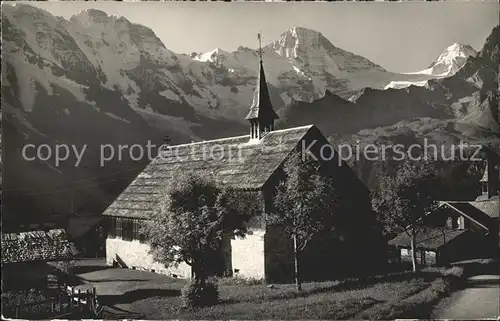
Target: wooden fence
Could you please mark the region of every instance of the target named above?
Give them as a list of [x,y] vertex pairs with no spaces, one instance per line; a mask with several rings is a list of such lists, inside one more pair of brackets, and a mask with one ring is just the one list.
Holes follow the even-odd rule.
[[[21,303],[19,296],[17,299],[17,304],[15,305],[14,314],[15,318],[20,318],[28,316],[31,317],[31,314],[37,314],[33,311],[38,307],[43,310],[42,314],[48,314],[45,317],[53,319],[58,319],[72,316],[93,318],[101,316],[103,311],[103,306],[98,303],[95,288],[93,287],[89,290],[84,291],[70,287],[67,288],[67,293],[61,292],[59,296],[57,297],[39,301],[26,303]],[[42,309],[45,305],[46,309]]]

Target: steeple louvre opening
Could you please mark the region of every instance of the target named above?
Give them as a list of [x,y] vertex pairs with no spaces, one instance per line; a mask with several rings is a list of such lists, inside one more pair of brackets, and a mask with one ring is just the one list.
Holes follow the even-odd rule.
[[[250,133],[251,139],[261,139],[265,134],[274,130],[274,121],[279,118],[275,112],[272,105],[265,75],[262,59],[262,50],[260,47],[259,53],[260,59],[259,63],[260,65],[257,86],[254,92],[253,101],[250,110],[245,119],[250,122]],[[259,42],[260,40],[260,33],[259,35]]]

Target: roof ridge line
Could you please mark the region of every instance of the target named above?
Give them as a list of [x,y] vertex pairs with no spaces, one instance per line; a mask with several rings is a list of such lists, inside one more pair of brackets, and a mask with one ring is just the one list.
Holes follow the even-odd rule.
[[221,141],[225,140],[241,138],[245,137],[249,137],[251,135],[239,135],[241,136],[236,136],[221,138],[219,138],[211,140],[205,140],[194,142],[181,144],[175,145],[168,145],[169,148],[174,147],[181,147],[193,145],[198,144],[206,143],[210,142]]
[[311,128],[315,125],[313,124],[308,124],[310,125],[306,125],[295,127],[284,129],[274,130],[267,133],[268,134],[272,134],[277,132],[281,132],[290,130],[294,130],[308,128],[308,127]]
[[454,200],[438,201],[441,203],[474,203],[491,202],[498,201],[495,199],[486,199],[484,200],[479,200],[461,201],[452,201]]
[[[195,142],[176,145],[168,145],[168,148],[179,147],[191,146],[191,145],[207,143],[226,140],[234,139],[238,139],[246,137],[250,137],[250,135],[242,135],[238,136],[234,136],[210,140],[206,140]],[[274,133],[276,133],[294,130],[309,128],[313,128],[314,124],[311,124],[307,125],[283,129],[275,130],[267,133],[266,136],[271,135]]]

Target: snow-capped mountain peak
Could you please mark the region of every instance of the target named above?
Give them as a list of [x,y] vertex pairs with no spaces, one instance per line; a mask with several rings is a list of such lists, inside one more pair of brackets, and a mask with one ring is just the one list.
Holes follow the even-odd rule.
[[317,50],[321,48],[330,49],[335,48],[320,32],[302,27],[293,27],[280,35],[278,39],[267,46],[268,50],[273,51],[283,57],[292,58],[296,58],[304,56],[312,49]]
[[456,42],[455,42],[444,50],[433,65],[436,63],[443,62],[452,63],[455,58],[460,57],[464,57],[466,58],[470,56],[476,56],[477,52],[469,45],[460,44]]
[[230,53],[224,50],[219,48],[216,48],[211,51],[197,55],[192,59],[203,62],[211,62],[215,63],[222,62],[219,60],[222,60],[230,55]]
[[429,67],[423,70],[405,74],[417,77],[414,79],[391,81],[384,89],[393,88],[405,88],[411,85],[418,86],[426,86],[429,79],[438,78],[445,78],[453,76],[456,73],[465,65],[469,57],[475,57],[478,53],[469,45],[465,45],[456,42],[444,49],[442,53],[438,57]]
[[[34,81],[41,83],[49,91],[53,82],[62,88],[66,88],[81,100],[86,100],[85,92],[90,85],[102,87],[122,95],[130,106],[142,110],[160,111],[173,117],[185,114],[194,119],[194,114],[215,118],[219,117],[242,120],[252,99],[257,79],[258,61],[257,40],[252,48],[241,46],[231,53],[218,47],[205,53],[177,54],[169,50],[150,28],[132,23],[125,18],[109,15],[102,11],[93,9],[83,11],[68,20],[30,6],[26,5],[21,7],[10,6],[2,13],[7,23],[8,34],[17,35],[6,39],[6,47],[11,63],[18,72],[18,77],[24,85]],[[286,31],[273,41],[264,37],[263,59],[266,70],[266,77],[277,110],[298,101],[309,102],[323,97],[327,91],[347,99],[366,87],[378,89],[406,87],[410,85],[425,86],[429,79],[440,78],[439,68],[454,72],[460,68],[470,55],[476,55],[475,51],[468,46],[453,44],[440,55],[427,74],[403,75],[389,72],[367,59],[336,46],[320,32],[296,25]],[[23,105],[27,111],[32,107],[37,91],[25,86]],[[32,61],[36,58],[45,61],[45,69],[41,70]],[[25,55],[18,55],[22,47]],[[67,81],[60,76],[64,71]],[[19,28],[23,33],[17,37]],[[171,104],[176,107],[163,107]],[[32,53],[24,48],[31,48]]]
[[454,43],[443,51],[437,59],[429,68],[433,68],[433,74],[438,75],[443,75],[450,76],[456,73],[465,63],[468,57],[472,56],[475,57],[478,53],[470,46],[457,43]]
[[416,72],[409,74],[419,74],[432,76],[439,77],[449,77],[455,74],[466,62],[469,57],[474,57],[478,54],[471,46],[458,43],[455,42],[444,50],[432,64],[426,69]]
[[[190,55],[178,55],[168,49],[168,43],[164,44],[150,28],[132,23],[123,17],[114,16],[100,10],[91,9],[83,11],[66,20],[30,6],[25,6],[30,16],[42,13],[45,26],[33,24],[33,19],[23,19],[23,28],[29,31],[25,40],[36,50],[36,54],[54,63],[61,69],[79,68],[84,72],[94,72],[99,75],[95,82],[101,82],[105,88],[121,92],[127,100],[130,106],[146,108],[151,97],[157,97],[157,101],[164,100],[187,104],[199,113],[214,117],[222,114],[226,117],[240,119],[253,95],[258,69],[258,51],[254,48],[240,47],[232,53],[218,47],[206,53],[194,53]],[[263,49],[267,80],[273,87],[276,106],[286,106],[292,100],[310,102],[323,96],[327,89],[336,94],[347,96],[366,86],[382,87],[387,81],[372,82],[365,74],[384,73],[383,69],[366,59],[336,47],[320,32],[302,27],[293,27],[285,32],[272,43],[268,38]],[[18,24],[24,14],[10,6],[9,19],[13,25]],[[14,44],[13,52],[23,45]],[[52,45],[57,39],[57,48]],[[20,66],[27,63],[21,60]],[[40,35],[36,40],[34,35]]]

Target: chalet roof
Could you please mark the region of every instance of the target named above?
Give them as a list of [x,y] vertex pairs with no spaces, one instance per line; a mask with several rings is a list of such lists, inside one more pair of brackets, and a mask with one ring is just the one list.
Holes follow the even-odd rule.
[[[454,239],[463,234],[469,230],[446,229],[434,228],[424,228],[417,236],[416,244],[419,249],[437,250]],[[401,247],[411,247],[411,240],[407,233],[402,232],[389,242],[389,246],[390,245]]]
[[102,215],[141,218],[147,218],[152,214],[162,190],[168,186],[181,172],[189,172],[194,173],[208,170],[214,173],[218,182],[231,188],[256,190],[261,188],[306,134],[315,127],[311,125],[289,129],[272,131],[259,140],[251,141],[249,135],[174,146],[164,151],[150,163],[105,211]]
[[69,258],[72,254],[70,248],[71,245],[67,238],[65,230],[61,229],[54,229],[46,231],[40,230],[15,233],[8,233],[2,234],[2,247],[1,252],[2,254],[1,263],[11,263],[37,261],[54,261]]
[[260,68],[259,72],[258,83],[254,93],[253,101],[248,114],[245,119],[249,120],[252,119],[259,119],[266,118],[264,119],[274,120],[279,118],[275,112],[272,106],[263,66],[262,61],[260,61]]
[[456,211],[457,211],[475,221],[487,229],[490,226],[492,218],[498,218],[500,215],[500,202],[496,199],[488,199],[490,200],[476,201],[465,202],[459,201],[443,201],[440,206],[447,206]]

